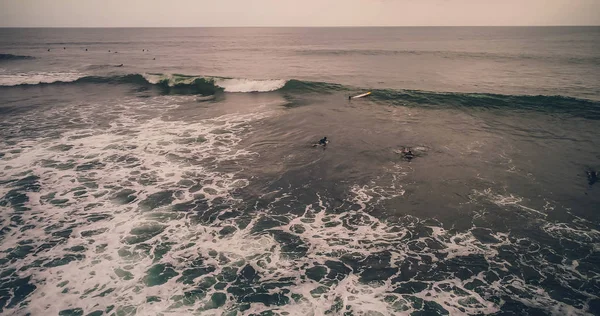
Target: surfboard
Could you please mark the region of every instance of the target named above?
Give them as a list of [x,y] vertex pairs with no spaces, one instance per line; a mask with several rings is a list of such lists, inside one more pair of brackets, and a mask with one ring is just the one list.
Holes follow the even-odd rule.
[[371,93],[372,92],[368,92],[358,95],[352,97],[353,99],[365,97],[370,95]]
[[313,147],[321,146],[326,147],[326,146],[329,142],[329,140],[327,140],[325,144],[319,143],[312,144],[312,148]]

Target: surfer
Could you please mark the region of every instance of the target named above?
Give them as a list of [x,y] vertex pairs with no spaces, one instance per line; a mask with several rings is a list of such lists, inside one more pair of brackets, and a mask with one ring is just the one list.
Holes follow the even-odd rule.
[[326,146],[328,142],[327,137],[323,137],[321,140],[320,139],[318,144],[324,146]]
[[123,64],[119,64],[121,65],[117,65],[116,67],[123,67]]
[[322,146],[325,148],[328,142],[329,142],[327,138],[328,137],[323,137],[323,138],[319,140],[319,142],[312,145],[313,147]]
[[411,148],[404,148],[403,153],[403,157],[410,161],[412,159],[415,157],[413,153],[410,149]]
[[595,171],[591,170],[590,171],[586,171],[587,176],[588,180],[588,184],[591,186],[595,184],[598,180],[598,177],[599,173]]

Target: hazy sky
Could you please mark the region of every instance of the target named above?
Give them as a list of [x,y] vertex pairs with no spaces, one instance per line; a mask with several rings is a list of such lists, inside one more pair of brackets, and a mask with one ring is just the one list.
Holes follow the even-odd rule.
[[600,25],[600,0],[169,0],[0,0],[0,26],[71,26],[128,27],[141,26],[156,27],[179,26],[396,26],[451,25]]

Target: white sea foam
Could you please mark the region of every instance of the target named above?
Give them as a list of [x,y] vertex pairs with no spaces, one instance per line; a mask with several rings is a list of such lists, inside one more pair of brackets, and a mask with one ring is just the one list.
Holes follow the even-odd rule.
[[263,80],[241,79],[216,79],[215,84],[220,87],[224,88],[225,92],[265,92],[274,91],[280,89],[285,85],[286,81],[284,80]]
[[[179,217],[169,218],[166,223],[157,216],[148,216],[135,206],[148,197],[191,180],[200,180],[203,184],[199,192],[188,192],[185,186],[173,194],[176,203],[194,200],[200,192],[210,204],[214,199],[231,199],[230,192],[248,185],[248,180],[236,178],[235,173],[223,173],[212,170],[211,166],[196,164],[200,159],[209,158],[216,163],[235,160],[250,153],[236,148],[242,131],[247,131],[249,122],[265,117],[265,113],[232,114],[187,124],[152,119],[148,120],[137,118],[135,113],[126,113],[128,109],[144,110],[138,99],[125,100],[119,119],[111,123],[109,129],[87,129],[65,130],[59,138],[24,140],[14,146],[20,150],[4,157],[3,176],[13,177],[21,173],[40,176],[41,192],[28,192],[30,212],[22,214],[22,221],[35,226],[26,231],[15,230],[5,236],[0,248],[4,250],[13,248],[26,239],[33,239],[37,244],[53,239],[51,233],[71,226],[72,231],[66,243],[61,243],[50,251],[44,251],[36,257],[29,256],[15,263],[14,268],[22,268],[42,257],[46,262],[68,256],[70,247],[84,245],[83,258],[65,265],[54,267],[32,267],[27,270],[36,282],[37,289],[32,295],[27,310],[36,314],[57,313],[64,308],[79,307],[91,312],[95,305],[108,306],[119,297],[131,297],[121,303],[138,307],[139,313],[156,309],[155,305],[144,306],[146,293],[168,298],[171,292],[180,290],[175,284],[149,288],[141,295],[135,289],[152,263],[150,255],[131,249],[136,255],[124,257],[118,251],[127,245],[126,240],[132,229],[165,225],[169,238],[182,244],[195,241],[202,244],[196,250],[212,248],[212,242],[221,228],[215,228],[191,225],[188,219]],[[221,249],[240,258],[251,256],[256,247],[262,247],[264,238],[253,239],[233,238]],[[113,200],[120,187],[135,192],[135,200],[130,204]],[[154,98],[153,110],[172,108],[173,97]],[[57,170],[55,164],[70,164],[82,165],[96,163],[103,164],[89,170],[72,168]],[[187,250],[169,252],[164,261],[176,263],[187,255]],[[92,180],[93,186],[85,188],[86,194],[78,195],[74,187],[82,187],[82,177]],[[122,280],[113,272],[124,267],[133,276],[131,280]],[[107,220],[91,222],[85,219],[95,215],[108,215]],[[101,231],[90,239],[81,234],[96,230]],[[50,193],[54,200],[67,200],[62,204],[48,203]],[[5,222],[10,222],[9,210],[1,213]],[[108,288],[116,290],[113,294],[97,295]],[[59,145],[71,147],[65,151],[52,149]],[[156,246],[158,236],[148,241]],[[65,289],[77,295],[63,294]],[[57,297],[61,297],[61,304],[55,303]],[[96,106],[72,110],[88,110]],[[56,286],[67,280],[68,285]],[[46,166],[50,160],[53,166]]]
[[0,86],[12,86],[26,84],[50,83],[57,82],[71,82],[76,80],[84,76],[83,74],[75,72],[30,72],[26,73],[0,73]]
[[216,86],[223,88],[225,92],[265,92],[274,91],[282,88],[286,84],[287,80],[275,79],[269,79],[263,80],[239,78],[223,78],[205,77],[164,74],[143,74],[144,78],[150,83],[155,84],[166,80],[170,86],[178,84],[191,84],[197,79],[203,79],[211,81],[212,80]]
[[[246,314],[270,311],[292,315],[322,315],[329,311],[334,315],[349,311],[356,315],[401,315],[417,311],[413,300],[434,301],[453,315],[497,313],[502,306],[489,297],[516,296],[512,291],[525,291],[530,297],[517,297],[518,302],[556,314],[585,315],[583,311],[552,298],[541,286],[527,283],[520,275],[510,275],[493,282],[485,281],[486,273],[507,272],[517,264],[526,265],[541,273],[559,272],[573,280],[581,279],[579,262],[552,263],[534,251],[522,251],[520,243],[530,242],[536,250],[541,246],[522,238],[518,239],[509,233],[489,233],[495,241],[481,243],[471,230],[458,232],[406,215],[401,223],[390,223],[374,216],[374,209],[390,199],[403,197],[402,181],[407,171],[397,165],[384,178],[349,186],[342,211],[335,210],[325,193],[317,193],[313,203],[302,207],[300,214],[274,215],[274,204],[294,200],[294,193],[282,189],[271,193],[277,197],[266,206],[257,206],[253,213],[233,216],[242,202],[235,195],[236,190],[250,185],[252,180],[241,177],[234,167],[224,173],[216,166],[241,164],[257,156],[239,146],[255,121],[275,114],[269,111],[243,114],[232,114],[191,122],[161,119],[181,101],[188,102],[189,96],[165,96],[148,99],[127,99],[114,104],[67,105],[47,113],[36,113],[8,127],[18,135],[19,129],[35,122],[42,130],[59,129],[61,134],[24,138],[7,145],[0,177],[4,179],[19,179],[31,174],[39,177],[40,191],[27,192],[29,211],[18,213],[23,223],[3,236],[0,250],[9,251],[28,239],[38,252],[8,264],[21,278],[31,276],[37,288],[27,300],[29,304],[9,311],[14,313],[55,314],[66,308],[82,308],[85,314],[114,305],[123,312],[130,305],[139,314],[218,315],[235,312]],[[242,313],[238,298],[229,292],[236,284],[227,281],[223,289],[207,288],[203,296],[192,299],[184,296],[209,278],[219,278],[234,268],[236,276],[245,265],[255,270],[262,284],[290,283],[278,288],[269,288],[268,295],[287,292],[290,303],[282,306],[253,303]],[[496,194],[491,189],[473,194],[472,199],[484,200],[500,208],[515,209],[536,215],[541,227],[552,236],[583,242],[597,242],[598,234],[576,225],[550,224],[522,198],[511,194]],[[428,259],[434,267],[442,267],[462,258],[482,258],[488,267],[461,280],[453,270],[430,280],[417,277],[392,281],[405,273],[402,269],[415,269]],[[342,258],[356,257],[360,261],[376,254],[386,254],[391,275],[383,280],[369,280],[366,271],[353,269]],[[327,261],[334,262],[348,271],[338,278],[316,281],[305,276],[308,269],[320,267],[332,273]],[[148,282],[149,270],[161,263],[179,274],[160,284]],[[148,198],[166,191],[174,191],[169,196],[173,199],[152,209],[144,204]],[[201,310],[215,293],[227,293],[224,306],[210,310]],[[128,243],[135,230],[159,232],[141,243]],[[303,250],[294,253],[275,233],[285,233],[284,238],[296,238]],[[178,280],[184,272],[213,267],[186,283]],[[411,293],[397,291],[406,282],[420,282],[425,286]],[[2,223],[10,223],[15,212],[9,206],[0,206]],[[202,207],[177,209],[178,205],[197,201],[223,208]],[[64,265],[47,265],[52,261],[79,254],[83,255]],[[80,127],[69,128],[52,119],[62,116]],[[500,251],[514,253],[518,260],[512,263],[499,255]],[[264,219],[280,222],[267,229],[257,229]],[[132,200],[123,200],[119,193],[127,189],[133,191]],[[95,117],[114,116],[108,124],[95,122]],[[172,248],[161,257],[155,253],[168,244]],[[469,289],[468,284],[479,282],[485,286],[479,290]],[[13,187],[1,185],[0,194],[7,194]],[[68,238],[60,239],[57,234],[71,229]],[[47,250],[41,246],[54,240],[59,242]],[[162,300],[149,303],[148,298],[154,296]],[[107,216],[92,222],[93,216]],[[433,268],[426,273],[438,273]]]

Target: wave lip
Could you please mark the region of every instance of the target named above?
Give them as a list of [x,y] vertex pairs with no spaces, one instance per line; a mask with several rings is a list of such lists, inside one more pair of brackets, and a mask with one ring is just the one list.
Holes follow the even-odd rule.
[[1,61],[20,60],[24,60],[35,59],[35,57],[31,56],[21,55],[17,55],[0,53],[0,63]]
[[223,88],[225,92],[268,92],[278,90],[284,87],[287,81],[282,79],[268,80],[237,79],[215,79],[215,85]]
[[180,87],[184,85],[192,85],[201,81],[212,84],[216,87],[221,88],[226,92],[268,92],[280,89],[286,84],[287,80],[277,79],[261,79],[231,78],[193,76],[178,74],[157,74],[149,73],[142,76],[151,84],[167,85],[170,87]]
[[[156,87],[166,94],[190,94],[213,95],[220,91],[233,93],[269,92],[282,89],[289,90],[303,90],[320,91],[327,90],[327,86],[322,87],[319,83],[301,82],[296,80],[274,79],[263,79],[231,78],[204,76],[196,76],[177,74],[146,73],[142,74],[125,74],[105,76],[86,75],[72,72],[56,73],[49,72],[45,73],[28,73],[0,74],[0,86],[31,86],[41,84],[72,84],[85,83],[108,84],[131,84]],[[105,65],[97,65],[93,67],[105,67]]]

